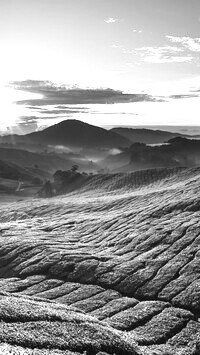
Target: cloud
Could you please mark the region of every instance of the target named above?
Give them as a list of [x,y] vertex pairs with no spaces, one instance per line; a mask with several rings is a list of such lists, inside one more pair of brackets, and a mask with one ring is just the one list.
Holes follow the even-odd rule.
[[19,116],[18,123],[24,124],[35,123],[37,122],[37,118],[34,116],[21,116],[20,118]]
[[119,22],[119,20],[112,17],[109,18],[104,20],[104,22],[106,22],[108,24],[112,23],[116,23],[118,20]]
[[[41,121],[53,121],[63,119],[65,118],[62,116],[47,116],[40,118],[42,117],[32,116],[22,116],[16,121],[16,125],[7,128],[7,130],[9,133],[9,134],[13,133],[20,134],[25,134],[40,130],[41,128]],[[46,128],[48,125],[44,127]]]
[[193,89],[195,88],[193,88],[189,91],[195,93],[200,93],[200,89],[198,88]]
[[118,22],[123,22],[124,20],[123,19],[110,17],[110,18],[105,19],[104,22],[108,24],[110,24]]
[[134,50],[128,50],[124,48],[122,48],[122,52],[125,54],[133,54],[134,52]]
[[124,46],[113,44],[111,47],[115,49],[119,49],[123,52],[121,53],[128,54],[132,54],[136,51],[132,50],[128,50],[123,47]]
[[53,120],[57,118],[63,118],[63,116],[56,115],[54,116],[46,116],[42,117],[34,116],[21,116],[18,121],[18,123],[25,123],[27,124],[32,122],[33,123],[38,122],[38,120],[51,120],[51,119]]
[[121,47],[123,46],[114,44],[113,43],[112,48],[117,48],[115,49],[119,48],[123,48]]
[[[59,105],[55,107],[58,109],[65,109],[68,110],[66,109],[71,110],[77,110],[77,106],[71,107],[73,106],[69,106]],[[79,105],[78,109],[80,110],[84,110],[81,112],[84,112],[88,110],[88,108],[86,107],[80,107]]]
[[23,116],[21,117],[20,117],[14,126],[7,127],[7,133],[10,134],[14,134],[12,133],[19,134],[26,134],[38,130],[38,125],[37,118],[33,116],[27,116],[29,117]]
[[[121,50],[125,54],[132,54],[140,57],[141,62],[145,62],[158,64],[167,63],[188,63],[195,62],[199,61],[200,43],[200,38],[184,37],[177,37],[168,35],[164,37],[169,41],[166,45],[162,46],[145,46],[137,48],[131,49],[127,49],[122,46],[118,45],[114,45],[111,47]],[[141,33],[142,30],[133,29],[133,33]]]
[[[33,107],[36,106],[38,107],[48,105],[60,106],[62,111],[62,105],[71,105],[102,104],[127,103],[129,102],[156,101],[156,98],[151,96],[147,94],[126,94],[119,90],[114,90],[109,88],[91,89],[84,89],[76,87],[69,88],[62,85],[60,86],[56,85],[51,82],[47,81],[41,81],[28,80],[24,81],[17,81],[10,83],[14,88],[20,90],[40,94],[41,98],[34,99],[30,99],[16,102],[19,104],[28,105]],[[76,109],[80,112],[78,108]]]
[[[113,43],[112,48],[120,50],[123,54],[130,54],[134,55],[139,56],[141,61],[144,62],[154,63],[158,64],[167,63],[189,63],[193,61],[194,57],[191,53],[186,53],[184,48],[177,46],[168,45],[162,46],[145,46],[133,49],[127,49],[120,45],[114,44]],[[138,63],[138,61],[135,62]]]
[[133,32],[136,33],[142,33],[144,31],[141,30],[133,29]]
[[160,46],[156,47],[156,46],[152,47],[149,46],[145,47],[136,48],[134,52],[140,56],[142,61],[146,62],[159,64],[160,63],[188,63],[192,61],[193,60],[193,56],[186,53],[185,54],[183,49],[176,46]]
[[178,94],[174,95],[171,95],[170,98],[175,99],[185,99],[189,98],[187,99],[192,98],[196,98],[200,96],[200,95],[196,94]]
[[200,38],[184,37],[179,37],[171,36],[167,35],[166,38],[171,41],[171,42],[180,44],[182,47],[192,52],[200,52]]
[[81,113],[85,113],[89,110],[79,110],[81,109],[77,110],[69,109],[68,110],[60,108],[61,109],[56,109],[50,110],[52,109],[46,109],[45,111],[43,110],[39,110],[40,113],[45,114],[72,114]]
[[180,48],[172,46],[164,46],[152,47],[148,46],[150,47],[144,47],[136,48],[136,50],[141,51],[147,51],[159,53],[171,53],[182,52],[184,51]]

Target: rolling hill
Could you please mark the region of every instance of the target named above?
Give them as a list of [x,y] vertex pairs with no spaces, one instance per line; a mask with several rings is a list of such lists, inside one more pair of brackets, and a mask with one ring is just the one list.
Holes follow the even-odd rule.
[[[30,168],[24,168],[11,162],[7,162],[0,160],[0,199],[1,203],[4,201],[10,202],[9,201],[32,197],[38,190],[43,183],[43,179],[48,177],[48,174],[44,172],[39,169]],[[22,182],[22,186],[19,193],[16,191],[18,186],[19,178]]]
[[[142,129],[127,128],[121,127],[116,127],[111,129],[111,131],[116,133],[124,137],[129,140],[133,143],[138,142],[138,143],[151,144],[156,144],[163,143],[173,138],[178,137],[187,137],[179,133],[173,133],[166,131],[142,128]],[[191,136],[187,136],[188,138],[190,137],[191,139]]]
[[40,171],[42,175],[46,176],[51,175],[58,169],[63,169],[68,170],[75,162],[71,159],[66,156],[53,153],[33,153],[25,150],[13,148],[0,148],[0,158],[6,162],[15,164],[24,168],[35,169],[39,172]]
[[125,174],[94,176],[82,184],[74,191],[63,196],[16,203],[6,207],[0,206],[1,231],[0,236],[0,255],[1,259],[0,272],[0,314],[1,318],[0,331],[0,351],[32,355],[36,352],[40,355],[52,354],[67,355],[93,354],[144,355],[198,355],[200,347],[200,299],[199,295],[200,279],[199,257],[200,247],[200,168],[178,168],[174,169],[158,169]]
[[176,137],[169,140],[167,143],[155,145],[149,145],[142,143],[134,143],[128,148],[122,149],[121,153],[117,154],[114,156],[108,156],[100,163],[104,166],[108,166],[113,173],[122,172],[128,172],[146,169],[169,167],[194,167],[200,165],[200,140],[191,139],[187,139],[182,137]]
[[20,166],[12,163],[8,163],[4,161],[0,160],[0,178],[10,179],[12,180],[16,180],[20,178],[24,179],[28,181],[32,181],[35,177],[39,177],[39,174],[35,173],[35,174],[28,169],[23,168]]

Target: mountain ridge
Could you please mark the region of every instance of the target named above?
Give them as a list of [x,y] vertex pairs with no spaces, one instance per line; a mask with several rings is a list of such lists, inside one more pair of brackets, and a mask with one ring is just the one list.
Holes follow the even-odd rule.
[[118,126],[120,127],[115,127],[110,130],[113,132],[115,132],[123,136],[132,141],[132,143],[136,143],[136,142],[140,143],[151,144],[156,144],[163,143],[173,138],[178,137],[194,138],[197,136],[193,136],[176,132],[172,132],[163,130],[156,129],[142,128],[132,128],[122,127]]
[[1,142],[8,142],[12,143],[13,139],[16,142],[24,141],[27,142],[35,142],[41,144],[46,144],[59,145],[81,147],[86,147],[93,148],[97,147],[104,148],[112,148],[122,146],[129,146],[131,143],[127,138],[123,137],[116,133],[97,126],[91,125],[87,123],[77,120],[73,119],[69,119],[60,122],[54,125],[44,129],[40,131],[30,133],[22,136],[18,135],[10,135],[1,137]]

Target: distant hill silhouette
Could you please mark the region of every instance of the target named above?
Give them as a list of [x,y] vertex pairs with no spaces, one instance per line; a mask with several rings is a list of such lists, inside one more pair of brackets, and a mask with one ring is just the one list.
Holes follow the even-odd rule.
[[187,150],[189,148],[193,149],[200,148],[200,140],[192,139],[188,139],[184,137],[177,137],[173,138],[168,141],[172,146],[182,148],[180,149],[185,149],[187,146]]
[[122,146],[128,146],[132,143],[126,138],[121,136],[116,132],[108,131],[105,129],[85,123],[81,121],[69,119],[47,128],[41,131],[32,133],[24,136],[32,141],[45,144],[43,143],[54,145],[63,145],[81,147],[103,147],[108,148]]
[[130,148],[131,155],[130,162],[132,163],[136,162],[146,164],[150,164],[154,166],[152,167],[158,166],[162,167],[177,166],[184,166],[189,167],[198,166],[200,163],[200,140],[188,139],[181,137],[177,137],[168,141],[167,145],[156,146],[152,147],[141,144],[133,144]]
[[42,151],[46,145],[61,145],[70,147],[95,149],[96,148],[111,148],[128,147],[133,143],[158,144],[166,142],[171,139],[178,137],[183,137],[190,138],[193,136],[185,135],[178,133],[174,133],[166,131],[141,128],[143,129],[138,129],[122,127],[118,127],[107,130],[103,128],[85,123],[81,121],[73,119],[68,119],[42,130],[24,135],[6,135],[0,137],[0,144],[12,146],[15,146],[32,151]]
[[136,142],[148,144],[156,144],[163,143],[175,137],[186,137],[179,133],[174,133],[166,131],[149,129],[141,128],[143,129],[139,129],[120,127],[115,127],[117,128],[112,128],[111,131],[121,135],[122,136],[128,139],[132,142],[134,143]]
[[126,172],[146,169],[166,167],[195,167],[200,165],[200,140],[191,139],[187,139],[182,137],[175,137],[177,138],[170,139],[167,143],[153,146],[147,145],[143,143],[133,143],[128,149],[124,149],[123,152],[117,155],[108,157],[104,162],[105,165],[109,166],[112,172]]

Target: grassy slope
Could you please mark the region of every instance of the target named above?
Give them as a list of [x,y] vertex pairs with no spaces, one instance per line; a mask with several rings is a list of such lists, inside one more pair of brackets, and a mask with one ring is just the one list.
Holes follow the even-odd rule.
[[[200,168],[194,169],[162,169],[132,174],[118,174],[111,176],[94,177],[81,186],[79,190],[57,198],[10,204],[9,209],[2,206],[0,211],[1,223],[0,254],[1,258],[0,277],[0,290],[19,297],[19,302],[24,302],[22,297],[38,297],[46,302],[44,307],[51,313],[56,305],[74,307],[78,310],[98,319],[101,323],[81,315],[89,325],[82,328],[80,322],[75,331],[70,322],[70,318],[65,312],[67,324],[60,329],[59,321],[53,325],[42,307],[37,325],[30,318],[25,330],[20,309],[11,308],[9,299],[8,305],[12,320],[4,319],[7,332],[0,331],[1,340],[14,346],[46,348],[51,334],[54,351],[66,349],[81,352],[85,349],[90,354],[96,354],[101,350],[105,350],[103,346],[98,347],[94,341],[92,351],[91,344],[93,334],[97,334],[99,340],[103,345],[108,336],[110,343],[106,350],[109,354],[117,353],[122,354],[131,346],[135,348],[133,339],[137,340],[142,354],[164,354],[187,355],[197,354],[200,338],[200,326],[198,320],[200,312],[199,282],[200,278],[199,266],[200,224]],[[60,345],[70,333],[69,342],[72,346]],[[19,336],[14,332],[15,321],[19,321]],[[37,317],[38,312],[30,307],[28,314],[32,311],[33,317]],[[118,341],[114,329],[120,332]],[[72,335],[80,331],[80,337]]]

